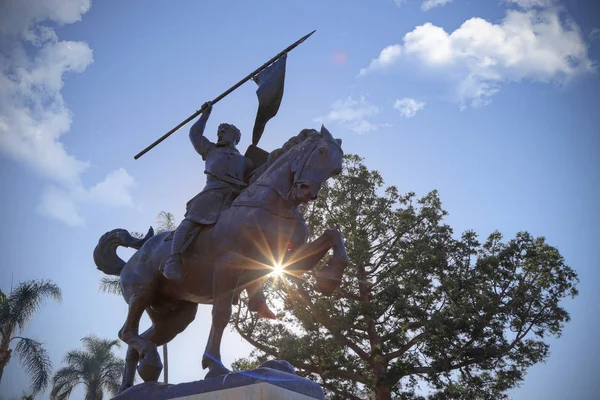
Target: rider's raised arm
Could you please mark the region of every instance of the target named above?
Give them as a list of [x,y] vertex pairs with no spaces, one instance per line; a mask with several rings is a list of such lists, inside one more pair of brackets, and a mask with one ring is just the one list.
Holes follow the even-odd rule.
[[204,132],[207,120],[212,110],[212,106],[209,102],[202,106],[206,108],[205,109],[200,118],[194,123],[190,129],[189,137],[196,151],[205,159],[210,151],[215,147],[215,144],[208,139],[204,136]]

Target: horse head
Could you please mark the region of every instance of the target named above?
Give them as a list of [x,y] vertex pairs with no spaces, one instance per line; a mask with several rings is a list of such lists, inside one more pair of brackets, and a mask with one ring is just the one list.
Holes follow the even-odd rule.
[[316,199],[321,188],[324,182],[331,177],[340,173],[342,169],[343,153],[341,146],[341,139],[334,139],[330,132],[322,125],[320,132],[313,130],[306,130],[302,131],[308,138],[296,146],[298,154],[291,165],[291,172],[293,175],[293,179],[290,193],[294,201],[298,203],[304,203]]

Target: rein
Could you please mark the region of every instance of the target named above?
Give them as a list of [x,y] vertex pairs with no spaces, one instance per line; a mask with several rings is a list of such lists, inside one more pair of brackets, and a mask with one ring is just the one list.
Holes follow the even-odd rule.
[[[298,219],[304,221],[304,217],[302,213],[296,211],[278,212],[283,210],[276,211],[270,208],[265,207],[264,203],[259,201],[241,201],[231,205],[230,207],[240,207],[259,208],[267,211],[277,216],[287,219]],[[260,185],[267,187],[272,189],[270,186],[264,185]]]
[[[266,187],[274,191],[279,197],[285,201],[289,201],[293,189],[298,187],[307,181],[300,179],[309,158],[319,145],[320,141],[316,140],[310,151],[303,156],[302,166],[294,175],[294,180],[287,194],[284,196],[277,190],[271,186],[264,183],[255,182],[253,185]],[[304,215],[300,212],[294,211],[274,210],[265,206],[264,202],[256,200],[252,201],[241,201],[235,202],[229,207],[239,207],[260,208],[280,217],[288,219],[299,219],[304,221]],[[326,141],[335,145],[339,150],[343,152],[340,145],[336,141],[328,140]]]
[[290,196],[292,191],[295,187],[298,188],[307,181],[300,179],[302,176],[302,172],[303,172],[309,158],[319,145],[319,141],[315,141],[315,143],[310,151],[306,153],[302,162],[302,165],[299,171],[294,174],[294,180],[284,200],[288,200]]

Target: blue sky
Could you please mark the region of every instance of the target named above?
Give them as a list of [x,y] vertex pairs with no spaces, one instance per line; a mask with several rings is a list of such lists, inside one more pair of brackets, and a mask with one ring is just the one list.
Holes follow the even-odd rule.
[[[370,168],[380,170],[387,183],[421,195],[437,188],[456,234],[471,228],[484,236],[497,229],[508,239],[521,229],[546,238],[579,274],[581,296],[564,304],[573,317],[559,340],[552,339],[549,362],[531,368],[522,387],[509,392],[512,399],[590,399],[599,392],[600,348],[596,335],[600,328],[600,277],[597,260],[600,193],[600,95],[597,62],[600,58],[600,10],[593,0],[404,0],[204,1],[90,2],[86,0],[7,0],[0,5],[0,173],[3,264],[0,270],[0,289],[8,291],[12,283],[35,278],[53,279],[63,290],[63,303],[45,305],[24,334],[44,340],[57,369],[65,353],[79,346],[86,333],[115,338],[127,311],[122,298],[98,292],[100,272],[95,269],[91,254],[101,234],[116,227],[144,232],[162,209],[182,218],[186,202],[204,186],[203,163],[188,141],[187,126],[137,161],[132,156],[290,43],[314,29],[318,32],[288,56],[285,93],[279,113],[268,125],[259,146],[271,151],[303,128],[325,124],[335,136],[343,139],[344,152],[361,154]],[[200,362],[209,329],[210,306],[201,306],[196,321],[170,344],[170,380],[178,383],[204,377]],[[211,139],[219,122],[231,122],[242,130],[241,151],[248,147],[257,104],[254,83],[248,83],[216,105],[206,128]],[[4,373],[0,395],[9,397],[19,395],[29,384],[15,359]],[[226,366],[252,349],[233,333],[227,333],[223,356]]]

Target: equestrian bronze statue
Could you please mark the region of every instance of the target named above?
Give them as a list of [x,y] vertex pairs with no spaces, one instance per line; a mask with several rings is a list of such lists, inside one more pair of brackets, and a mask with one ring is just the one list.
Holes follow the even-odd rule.
[[[275,263],[281,262],[287,274],[299,277],[316,266],[331,248],[332,254],[326,266],[317,275],[317,289],[324,294],[331,294],[339,285],[348,260],[341,233],[334,229],[328,229],[312,242],[308,242],[309,231],[300,209],[301,205],[315,199],[324,183],[332,176],[341,172],[343,153],[340,139],[334,139],[324,126],[319,130],[305,129],[290,139],[281,148],[271,152],[266,162],[253,170],[246,187],[240,187],[230,204],[226,201],[215,215],[214,224],[198,224],[194,232],[186,238],[176,279],[170,279],[164,276],[160,266],[173,255],[172,231],[154,235],[152,228],[144,238],[136,239],[123,229],[116,229],[103,235],[93,253],[97,267],[106,274],[120,276],[123,296],[129,307],[127,318],[119,333],[119,338],[128,344],[125,369],[121,391],[133,385],[136,366],[143,381],[157,381],[163,367],[156,347],[169,342],[193,321],[199,304],[212,304],[212,323],[202,362],[203,368],[208,368],[207,378],[223,375],[229,372],[222,364],[220,350],[223,333],[230,319],[233,303],[242,290],[247,290],[250,299],[264,300],[259,294],[264,277],[271,272]],[[117,246],[133,247],[138,251],[126,262],[117,257]],[[145,310],[153,323],[148,330],[140,334],[139,321]]]

